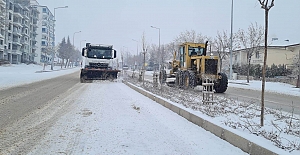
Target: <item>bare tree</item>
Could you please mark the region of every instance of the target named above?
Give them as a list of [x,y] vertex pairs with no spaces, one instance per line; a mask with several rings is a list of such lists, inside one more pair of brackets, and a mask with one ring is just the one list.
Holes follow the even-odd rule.
[[191,30],[191,31],[186,30],[185,32],[181,32],[174,40],[175,44],[177,45],[181,44],[185,42],[200,43],[205,43],[205,41],[211,41],[212,39],[208,37],[203,35],[200,33],[197,34],[195,30]]
[[181,32],[174,40],[177,44],[180,44],[186,42],[196,42],[197,35],[195,30],[191,30],[191,31],[186,30],[185,32]]
[[239,29],[237,33],[237,39],[242,47],[245,51],[247,56],[247,65],[248,63],[247,72],[247,83],[249,83],[249,79],[250,69],[251,59],[254,54],[259,50],[264,40],[264,30],[263,26],[258,26],[258,24],[256,22],[254,25],[252,22],[250,26],[249,26],[247,31],[243,30],[244,29]]
[[267,44],[268,26],[268,15],[269,11],[274,5],[274,0],[272,0],[269,4],[269,0],[258,0],[261,5],[261,8],[264,9],[265,13],[265,35],[264,42],[265,40],[264,55],[264,63],[262,73],[262,87],[261,104],[261,126],[264,126],[264,100],[265,82],[266,67],[267,55]]
[[[230,47],[231,42],[230,41],[230,37],[227,32],[228,31],[219,32],[218,30],[216,38],[215,37],[213,43],[212,41],[213,51],[214,49],[217,53],[220,60],[220,70],[218,71],[222,72],[223,64],[223,60],[227,60],[226,59],[228,56],[228,51]],[[236,42],[236,38],[237,37],[233,36],[233,42]],[[237,47],[235,43],[233,46],[233,50],[234,49]]]
[[175,52],[178,48],[175,44],[175,42],[172,42],[163,46],[165,46],[165,52],[164,50],[165,54],[164,59],[167,60],[172,60],[173,58],[174,50]]

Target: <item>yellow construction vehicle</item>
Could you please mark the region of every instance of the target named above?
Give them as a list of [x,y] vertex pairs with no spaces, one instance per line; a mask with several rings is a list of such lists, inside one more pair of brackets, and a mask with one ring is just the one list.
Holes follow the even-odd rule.
[[[173,61],[171,62],[172,68],[167,75],[165,70],[161,70],[159,74],[159,80],[163,82],[163,83],[167,82],[167,85],[172,86],[176,86],[184,89],[193,88],[206,82],[214,82],[214,89],[216,93],[222,93],[227,90],[228,82],[227,74],[218,72],[219,64],[219,57],[211,55],[207,56],[207,48],[208,42],[204,43],[206,44],[200,43],[184,43],[179,46],[179,60],[176,60],[176,52],[175,52]],[[167,80],[167,78],[173,78],[173,81]]]

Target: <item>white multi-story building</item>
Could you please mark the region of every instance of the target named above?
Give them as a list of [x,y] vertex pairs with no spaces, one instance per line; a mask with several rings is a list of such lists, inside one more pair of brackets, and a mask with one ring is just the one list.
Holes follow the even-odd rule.
[[38,9],[40,13],[39,16],[39,24],[37,32],[38,32],[37,39],[38,40],[37,49],[38,53],[37,62],[42,63],[46,63],[50,64],[52,62],[52,58],[54,58],[54,17],[50,10],[45,6],[39,6]]
[[7,1],[0,0],[2,5],[4,3],[5,7],[0,6],[2,10],[1,13],[4,17],[2,24],[1,31],[1,35],[3,39],[3,47],[0,46],[0,58],[7,60],[11,63],[16,64],[22,63],[26,63],[34,60],[35,55],[36,57],[36,45],[35,47],[36,41],[35,36],[37,35],[36,30],[37,30],[38,18],[39,11],[35,8],[30,6],[30,0],[5,0]]
[[5,23],[6,18],[5,20],[6,14],[6,1],[4,0],[0,0],[0,60],[3,59],[4,59],[4,50],[5,34],[5,24],[6,22]]

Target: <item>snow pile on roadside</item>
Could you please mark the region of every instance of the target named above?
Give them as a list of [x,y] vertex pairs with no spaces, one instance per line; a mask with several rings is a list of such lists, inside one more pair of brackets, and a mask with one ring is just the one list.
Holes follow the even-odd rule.
[[73,73],[80,70],[78,69],[80,68],[62,68],[61,70],[60,66],[54,66],[53,71],[51,70],[50,65],[46,66],[44,71],[43,66],[31,64],[29,65],[24,64],[20,64],[18,65],[10,65],[0,66],[0,89],[3,89],[19,85],[26,84],[38,81],[49,79],[63,75]]
[[163,91],[162,91],[156,87],[153,87],[153,83],[147,81],[144,85],[135,79],[127,78],[128,81],[146,90],[171,101],[182,105],[192,110],[201,112],[201,115],[215,123],[226,128],[230,127],[234,132],[238,131],[242,136],[259,144],[268,146],[272,144],[277,147],[284,150],[288,153],[295,154],[300,154],[300,116],[293,113],[293,111],[290,113],[282,112],[281,110],[277,110],[266,108],[265,111],[264,126],[260,127],[260,107],[251,101],[247,102],[242,102],[222,97],[215,96],[214,100],[217,101],[217,104],[202,104],[200,92],[194,90],[186,91],[172,87],[163,87]]

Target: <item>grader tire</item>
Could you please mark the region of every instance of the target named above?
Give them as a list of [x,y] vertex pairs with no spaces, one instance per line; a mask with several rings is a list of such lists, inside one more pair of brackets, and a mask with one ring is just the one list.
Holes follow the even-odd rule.
[[219,73],[220,77],[221,76],[220,80],[219,78],[217,83],[215,83],[214,88],[216,93],[223,93],[227,90],[228,84],[228,79],[226,74],[224,73]]
[[179,87],[179,82],[180,84],[179,80],[180,82],[180,75],[179,71],[178,71],[175,76],[175,86],[178,87]]
[[193,89],[197,86],[197,83],[196,78],[197,78],[195,73],[191,71],[189,73],[189,86],[192,90]]
[[185,90],[189,88],[190,86],[190,76],[189,71],[184,71],[183,74],[183,89],[185,89]]
[[161,70],[159,74],[159,81],[163,83],[166,83],[167,73],[166,75],[166,70]]
[[177,88],[182,88],[183,86],[183,71],[178,71],[176,75],[175,84],[175,86],[179,87]]

